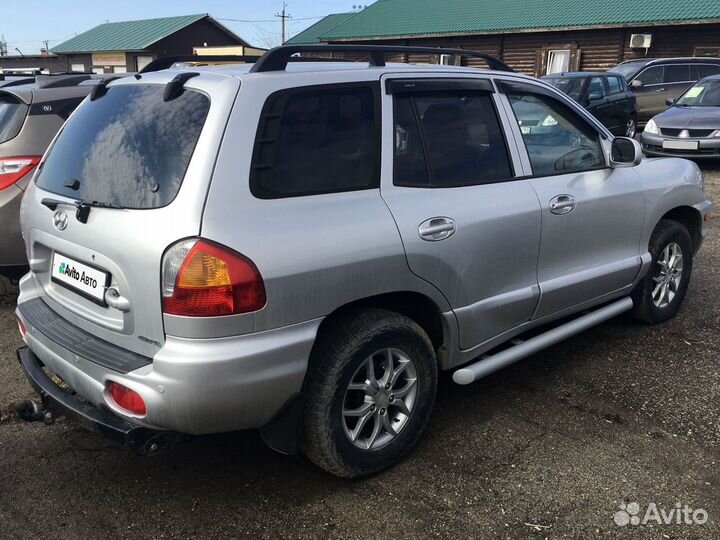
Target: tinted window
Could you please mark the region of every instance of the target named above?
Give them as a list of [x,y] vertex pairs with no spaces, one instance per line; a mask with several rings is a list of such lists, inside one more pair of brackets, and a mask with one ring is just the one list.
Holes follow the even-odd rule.
[[617,77],[611,76],[607,78],[609,88],[609,93],[612,94],[619,93],[623,91],[623,86],[620,79]]
[[511,178],[513,174],[502,130],[490,95],[482,93],[454,92],[455,93],[403,96],[396,97],[395,120],[395,184],[422,187],[447,187],[490,183]]
[[629,80],[635,76],[642,68],[642,64],[634,63],[618,64],[608,71],[621,74],[627,80]]
[[661,66],[654,66],[656,67],[651,67],[643,71],[636,79],[640,81],[645,85],[660,84],[663,82],[663,74],[664,68]]
[[537,176],[546,176],[595,169],[605,166],[604,153],[597,133],[592,126],[563,104],[547,96],[513,91],[508,96],[522,133],[533,169],[533,174]]
[[697,67],[699,73],[698,80],[706,77],[720,73],[720,65],[710,65],[698,64]]
[[690,72],[689,65],[665,65],[664,82],[668,83],[679,82],[685,82],[690,81]]
[[29,108],[12,95],[4,93],[0,93],[0,143],[5,142],[17,136],[21,129],[28,110]]
[[375,93],[369,86],[347,86],[278,93],[270,98],[266,104],[261,121],[253,159],[252,192],[259,198],[276,198],[372,188],[379,186],[378,137],[376,118]]
[[587,79],[583,77],[557,77],[549,78],[543,77],[543,80],[547,82],[562,91],[567,95],[577,101],[580,97],[583,86]]
[[[167,102],[163,101],[164,85],[124,85],[109,88],[106,95],[94,101],[85,101],[66,125],[50,151],[37,181],[40,188],[72,198],[113,204],[121,207],[142,209],[160,207],[169,204],[177,194],[209,110],[209,99],[198,92],[187,90],[177,98]],[[79,188],[75,191],[64,185],[74,180],[79,181]]]
[[603,80],[603,78],[599,77],[593,77],[590,81],[587,94],[589,99],[596,100],[602,99],[605,95],[605,90]]

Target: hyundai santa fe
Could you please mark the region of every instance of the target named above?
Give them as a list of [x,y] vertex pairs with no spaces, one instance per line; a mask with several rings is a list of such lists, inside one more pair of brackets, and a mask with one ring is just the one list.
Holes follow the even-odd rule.
[[[258,428],[269,446],[284,452],[302,451],[313,463],[335,475],[351,477],[372,473],[394,464],[415,446],[431,418],[439,370],[453,370],[455,383],[466,384],[602,321],[631,310],[640,320],[655,324],[673,318],[681,306],[711,210],[698,166],[684,159],[644,160],[637,141],[614,136],[578,104],[548,84],[513,72],[498,60],[476,52],[399,47],[317,45],[280,47],[252,64],[168,69],[99,85],[69,119],[42,160],[22,202],[22,226],[31,270],[21,281],[16,315],[26,346],[18,351],[19,362],[43,400],[21,404],[19,412],[28,420],[50,420],[63,413],[142,454],[152,453],[186,436]],[[386,54],[479,55],[491,69],[385,63]],[[292,54],[331,51],[365,56],[366,62],[293,62]]]

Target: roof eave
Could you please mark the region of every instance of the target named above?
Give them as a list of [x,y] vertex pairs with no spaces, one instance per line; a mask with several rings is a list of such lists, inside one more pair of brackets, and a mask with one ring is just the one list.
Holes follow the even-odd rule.
[[544,32],[581,31],[587,31],[601,29],[609,29],[643,27],[668,26],[680,24],[688,25],[707,24],[715,24],[720,23],[720,19],[702,19],[698,20],[675,20],[671,21],[639,22],[598,25],[585,25],[556,27],[513,29],[486,31],[445,32],[389,35],[344,37],[320,36],[323,43],[338,42],[371,41],[395,39],[412,39],[446,37],[455,37],[471,35],[495,35]]

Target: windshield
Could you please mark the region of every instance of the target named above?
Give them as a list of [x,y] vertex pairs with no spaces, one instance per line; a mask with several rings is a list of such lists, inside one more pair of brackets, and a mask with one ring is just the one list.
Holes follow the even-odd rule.
[[37,185],[41,188],[70,198],[127,208],[142,209],[163,207],[172,202],[178,192],[209,110],[210,100],[199,92],[186,90],[178,97],[169,101],[163,101],[164,85],[133,84],[110,87],[105,95],[93,101],[86,99],[63,128],[47,157],[37,179]]
[[627,64],[620,64],[615,66],[608,71],[610,72],[617,73],[625,77],[625,79],[629,81],[640,71],[643,66],[641,64],[633,63],[629,63]]
[[675,102],[675,106],[700,107],[720,107],[720,80],[705,80],[697,83]]
[[584,82],[586,81],[586,77],[574,77],[568,78],[557,77],[553,78],[544,78],[545,81],[557,88],[573,99],[577,101],[579,100]]
[[15,97],[6,93],[0,93],[0,144],[14,138],[18,135],[22,126],[28,110],[28,107],[22,103]]

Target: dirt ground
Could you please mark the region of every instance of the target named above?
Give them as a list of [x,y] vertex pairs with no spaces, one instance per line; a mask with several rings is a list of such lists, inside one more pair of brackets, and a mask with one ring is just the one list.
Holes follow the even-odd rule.
[[[442,377],[433,423],[417,449],[395,469],[365,480],[343,481],[324,474],[300,457],[282,457],[265,448],[255,432],[197,438],[161,456],[139,459],[62,419],[52,426],[20,423],[10,412],[15,401],[33,395],[14,358],[20,342],[10,299],[0,305],[0,538],[8,538],[300,538],[480,538],[484,539],[605,538],[716,538],[720,537],[720,424],[717,417],[720,400],[720,223],[717,219],[698,257],[688,297],[680,315],[670,323],[649,328],[622,316],[465,388],[454,385],[448,374]],[[646,524],[618,526],[614,520],[631,519],[619,506],[638,502],[640,519],[650,505],[668,513],[677,503],[708,513],[705,525]],[[709,194],[720,201],[720,165],[705,167]]]

